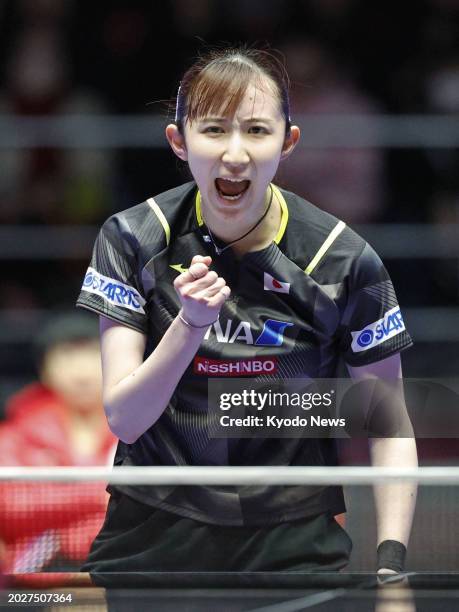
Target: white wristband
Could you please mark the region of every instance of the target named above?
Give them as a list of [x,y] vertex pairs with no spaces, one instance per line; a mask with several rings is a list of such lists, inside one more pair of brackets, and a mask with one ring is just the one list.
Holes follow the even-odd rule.
[[181,313],[180,311],[178,314],[179,319],[187,326],[194,329],[200,329],[207,328],[214,323],[219,320],[219,316],[218,314],[217,318],[213,321],[204,325],[199,325],[199,326],[191,324],[190,322],[185,319]]

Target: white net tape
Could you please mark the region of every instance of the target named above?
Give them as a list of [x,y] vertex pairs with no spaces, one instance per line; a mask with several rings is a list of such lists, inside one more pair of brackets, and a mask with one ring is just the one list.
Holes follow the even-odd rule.
[[72,482],[106,481],[112,484],[123,485],[280,485],[302,485],[306,484],[325,485],[370,485],[383,482],[415,481],[422,485],[459,485],[459,467],[427,467],[415,468],[371,467],[343,467],[253,466],[236,467],[226,466],[222,467],[188,466],[161,466],[159,467],[120,467],[116,468],[104,467],[69,467],[35,468],[22,467],[0,468],[0,481],[27,481]]

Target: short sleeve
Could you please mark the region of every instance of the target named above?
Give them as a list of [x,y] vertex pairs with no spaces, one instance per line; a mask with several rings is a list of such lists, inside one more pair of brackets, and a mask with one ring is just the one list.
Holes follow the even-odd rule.
[[114,215],[105,222],[100,231],[95,243],[90,264],[84,278],[80,294],[77,300],[77,306],[90,310],[131,327],[143,333],[147,333],[147,325],[146,302],[139,276],[136,252],[136,241],[127,223],[120,216]]
[[378,361],[398,352],[412,345],[412,341],[406,329],[405,325],[392,282],[381,260],[372,248],[367,243],[362,252],[353,265],[349,280],[349,290],[347,303],[342,316],[339,335],[340,349],[346,363],[355,367],[363,366]]

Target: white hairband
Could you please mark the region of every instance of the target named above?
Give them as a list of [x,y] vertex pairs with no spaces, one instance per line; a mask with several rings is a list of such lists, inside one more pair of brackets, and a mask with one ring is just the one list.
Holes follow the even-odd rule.
[[180,92],[181,88],[181,84],[180,84],[177,91],[176,102],[175,117],[175,121],[177,124],[178,118],[178,108]]

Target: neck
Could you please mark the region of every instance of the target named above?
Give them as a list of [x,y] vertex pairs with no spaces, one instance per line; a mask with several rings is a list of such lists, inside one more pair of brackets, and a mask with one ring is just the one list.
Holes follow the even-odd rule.
[[255,218],[248,220],[245,219],[243,224],[234,224],[225,219],[221,219],[219,215],[212,214],[212,212],[203,211],[203,217],[207,227],[210,231],[213,238],[229,244],[234,241],[236,242],[231,247],[235,252],[240,253],[263,248],[271,243],[277,233],[280,224],[282,213],[280,204],[271,187],[267,191],[263,204],[263,208],[260,210]]

